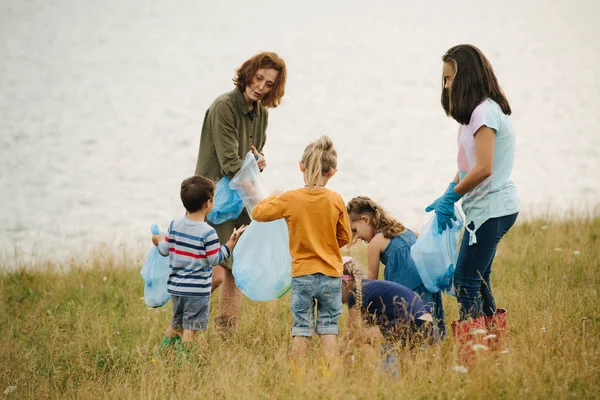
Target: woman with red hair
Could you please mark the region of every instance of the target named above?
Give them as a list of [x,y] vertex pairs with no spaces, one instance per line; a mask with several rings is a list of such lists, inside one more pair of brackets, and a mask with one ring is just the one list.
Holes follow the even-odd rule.
[[[237,71],[233,81],[235,85],[234,89],[217,97],[205,113],[195,174],[207,177],[215,182],[225,176],[232,178],[242,166],[243,159],[248,151],[252,151],[257,159],[258,166],[261,171],[267,166],[263,151],[266,140],[266,131],[268,123],[268,108],[274,108],[279,105],[285,92],[286,68],[284,61],[276,54],[271,52],[262,52],[245,61]],[[231,267],[231,258],[213,269],[212,291],[223,284],[219,301],[219,315],[216,321],[219,326],[231,329],[235,328],[240,307],[241,293],[236,286]],[[230,237],[235,227],[249,224],[250,219],[245,208],[238,218],[214,226],[220,241]]]

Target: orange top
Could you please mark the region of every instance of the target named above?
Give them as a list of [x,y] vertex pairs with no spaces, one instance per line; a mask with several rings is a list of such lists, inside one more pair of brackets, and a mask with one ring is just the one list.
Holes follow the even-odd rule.
[[345,204],[340,194],[325,188],[311,190],[307,187],[270,196],[260,202],[253,208],[252,215],[253,219],[260,222],[268,222],[278,219],[285,218],[288,227],[290,250],[292,258],[292,277],[319,273],[334,277],[341,277],[343,270],[340,248],[349,243],[351,232],[349,220]]

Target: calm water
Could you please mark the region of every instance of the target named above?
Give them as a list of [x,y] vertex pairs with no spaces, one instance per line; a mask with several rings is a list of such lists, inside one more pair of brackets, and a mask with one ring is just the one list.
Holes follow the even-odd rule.
[[514,111],[513,121],[517,131],[517,157],[513,177],[520,190],[524,216],[589,210],[600,202],[600,136],[596,132],[600,123],[600,3],[596,1],[506,1],[501,9],[493,2],[370,2],[368,9],[363,1],[278,2],[180,1],[176,5],[161,1],[0,1],[0,259],[6,265],[32,258],[62,260],[87,254],[103,242],[116,251],[148,251],[150,223],[164,225],[183,213],[178,196],[179,183],[194,171],[203,113],[215,97],[231,88],[232,70],[261,49],[277,51],[288,63],[289,77],[284,104],[270,112],[265,179],[270,189],[292,189],[303,183],[296,164],[305,145],[325,132],[333,138],[339,153],[339,172],[329,184],[347,199],[359,194],[371,196],[409,226],[418,229],[426,219],[422,209],[443,191],[455,172],[456,123],[445,116],[439,103],[442,54],[452,45],[466,42],[478,45],[491,60]]

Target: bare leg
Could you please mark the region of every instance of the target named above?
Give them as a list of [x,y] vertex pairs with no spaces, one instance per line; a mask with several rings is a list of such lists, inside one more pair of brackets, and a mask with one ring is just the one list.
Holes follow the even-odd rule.
[[185,329],[184,328],[182,338],[183,342],[194,342],[196,333],[196,331]]
[[169,324],[168,326],[165,334],[167,338],[175,338],[173,337],[181,336],[181,331],[176,329],[171,325]]
[[291,356],[292,360],[297,367],[303,365],[306,359],[308,349],[309,337],[299,336],[294,336],[292,346],[291,352]]
[[220,287],[223,282],[224,278],[224,270],[227,269],[221,266],[222,265],[218,265],[213,268],[212,275],[212,279],[211,294],[219,287]]
[[231,270],[221,267],[224,273],[223,276],[224,277],[219,300],[219,316],[218,320],[220,324],[231,328],[235,326],[239,315],[242,293],[237,287]]
[[330,365],[335,359],[336,353],[337,339],[337,335],[331,334],[326,334],[324,335],[320,335],[323,358],[326,363]]

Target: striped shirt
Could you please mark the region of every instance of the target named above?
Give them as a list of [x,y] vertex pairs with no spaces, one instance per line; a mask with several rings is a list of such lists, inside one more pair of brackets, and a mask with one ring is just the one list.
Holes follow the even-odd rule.
[[173,295],[182,296],[210,296],[212,280],[212,267],[219,264],[230,256],[230,249],[225,245],[221,246],[215,230],[205,222],[196,221],[186,218],[181,218],[172,221],[164,241],[159,244],[158,249],[162,256],[168,256],[171,270],[168,282],[168,292]]

